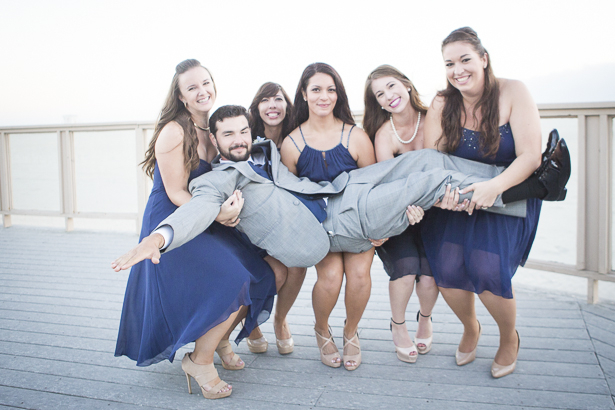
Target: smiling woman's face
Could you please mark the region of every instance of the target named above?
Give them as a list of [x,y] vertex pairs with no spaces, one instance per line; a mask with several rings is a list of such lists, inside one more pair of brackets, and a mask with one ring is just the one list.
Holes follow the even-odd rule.
[[384,110],[393,113],[398,113],[403,111],[407,107],[410,100],[409,91],[407,87],[402,82],[396,78],[391,76],[386,76],[373,80],[371,86],[372,91],[377,101]]
[[304,98],[306,99],[310,113],[320,116],[325,116],[332,113],[337,100],[337,92],[334,80],[330,75],[322,73],[317,73],[308,80],[308,84],[304,93]]
[[276,126],[282,123],[286,116],[287,103],[281,91],[278,91],[276,95],[271,97],[266,97],[261,100],[258,106],[260,116],[264,123],[270,126]]

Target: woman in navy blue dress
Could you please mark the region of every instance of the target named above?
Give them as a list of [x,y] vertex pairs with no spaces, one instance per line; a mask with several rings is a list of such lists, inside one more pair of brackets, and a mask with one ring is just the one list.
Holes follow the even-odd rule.
[[464,325],[464,332],[456,353],[457,365],[464,365],[474,360],[481,330],[474,308],[474,294],[477,294],[499,327],[500,343],[491,368],[492,377],[501,377],[511,373],[515,369],[520,340],[515,328],[516,306],[511,279],[519,265],[525,263],[535,236],[542,201],[536,198],[527,200],[527,218],[521,218],[484,212],[481,208],[491,206],[497,195],[525,180],[541,164],[541,130],[538,110],[526,87],[519,81],[497,78],[493,74],[490,58],[473,29],[466,27],[454,31],[443,41],[442,50],[448,81],[447,88],[439,93],[433,101],[427,115],[425,135],[425,147],[438,149],[464,158],[508,167],[502,174],[491,180],[475,184],[465,189],[474,193],[466,213],[437,209],[431,210],[424,220],[422,234],[428,259],[437,284],[446,301]]
[[[280,84],[266,81],[258,90],[249,108],[249,123],[253,137],[257,140],[269,139],[275,143],[279,150],[284,139],[291,130],[291,115],[293,106],[287,94]],[[267,256],[266,260],[273,269],[276,279],[277,296],[273,326],[276,339],[276,346],[280,354],[290,354],[294,349],[294,342],[286,318],[298,295],[306,275],[306,268],[300,267],[287,267],[271,256]],[[262,353],[268,350],[268,341],[257,326],[246,340],[249,350],[254,353]]]
[[[417,360],[419,354],[425,354],[430,351],[433,339],[431,318],[432,310],[437,300],[439,292],[427,261],[420,233],[420,224],[412,224],[401,234],[391,238],[376,250],[390,279],[389,286],[389,293],[391,309],[391,320],[390,327],[397,356],[401,361],[413,363]],[[371,72],[366,80],[364,94],[365,108],[363,122],[363,127],[373,143],[377,161],[381,162],[395,157],[404,153],[424,148],[424,120],[427,108],[422,102],[414,84],[399,70],[389,65],[381,65]],[[417,313],[417,328],[414,343],[408,333],[405,316],[407,307],[415,285],[420,307]]]
[[[341,173],[373,164],[375,159],[372,145],[365,131],[356,127],[350,110],[346,93],[339,74],[329,65],[322,63],[314,63],[305,68],[296,91],[294,123],[296,128],[283,142],[281,152],[282,161],[293,174],[316,181],[331,181]],[[329,326],[329,317],[339,296],[344,275],[346,279],[345,297],[346,319],[343,334],[343,363],[347,370],[355,370],[361,364],[361,352],[357,329],[371,292],[370,270],[374,254],[373,248],[364,253],[332,252],[316,265],[318,278],[312,293],[312,303],[315,315],[315,332],[322,362],[329,367],[339,367],[342,361]],[[378,245],[382,241],[372,241]]]
[[[232,387],[221,381],[213,365],[214,350],[220,356],[223,367],[233,370],[244,368],[244,363],[233,352],[228,339],[231,329],[245,315],[246,323],[238,338],[245,337],[271,310],[275,289],[274,276],[266,262],[259,256],[255,248],[233,228],[214,223],[211,227],[188,243],[163,255],[159,261],[144,260],[133,267],[128,280],[115,355],[125,355],[136,361],[138,366],[146,366],[166,359],[173,361],[177,349],[190,342],[195,342],[195,350],[182,359],[182,368],[186,373],[190,390],[190,377],[196,378],[206,399],[230,396]],[[186,60],[178,65],[170,90],[156,126],[144,163],[145,172],[155,181],[144,213],[141,238],[150,234],[153,229],[179,206],[189,201],[188,183],[192,179],[212,169],[208,162],[217,154],[208,137],[208,116],[216,97],[215,85],[208,70],[196,60]],[[236,192],[225,203],[217,220],[232,225],[237,218],[243,202],[240,192]]]

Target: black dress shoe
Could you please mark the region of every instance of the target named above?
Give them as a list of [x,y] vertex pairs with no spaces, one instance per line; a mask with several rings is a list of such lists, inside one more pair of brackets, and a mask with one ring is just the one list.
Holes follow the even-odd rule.
[[539,175],[543,173],[548,164],[548,160],[551,158],[560,139],[557,129],[553,129],[550,133],[548,139],[546,148],[542,155],[541,160],[541,164],[538,169],[534,173],[535,175]]
[[561,201],[565,199],[567,191],[565,187],[570,177],[571,167],[570,155],[566,143],[564,139],[560,139],[557,144],[555,149],[546,163],[546,167],[538,176],[539,180],[548,192],[546,196],[543,200],[550,201]]

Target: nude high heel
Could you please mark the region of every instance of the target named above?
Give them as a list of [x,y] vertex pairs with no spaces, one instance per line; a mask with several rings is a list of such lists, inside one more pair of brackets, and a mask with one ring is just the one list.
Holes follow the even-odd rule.
[[[292,353],[294,349],[294,341],[292,336],[292,334],[290,338],[286,339],[278,339],[276,333],[276,345],[280,354],[284,355]],[[275,332],[275,325],[274,327],[274,334]]]
[[[512,373],[516,369],[517,357],[511,365],[505,366],[497,364],[494,359],[491,368],[491,373],[494,378],[500,378]],[[517,330],[518,343],[517,356],[518,358],[518,354],[520,346],[520,338]]]
[[[340,367],[341,363],[333,360],[336,359],[341,359],[339,352],[333,340],[332,331],[329,325],[329,330],[330,336],[327,338],[322,335],[314,328],[315,333],[316,335],[317,343],[320,353],[321,362],[326,365],[330,367],[336,368]],[[323,348],[328,344],[332,344],[335,348],[335,352],[327,354],[323,353]]]
[[[344,326],[343,341],[344,339],[343,350],[344,353],[343,358],[344,366],[347,370],[351,371],[357,369],[360,365],[362,361],[362,355],[360,345],[359,335],[357,330],[352,338],[348,339],[345,335],[345,331],[346,319],[344,322]],[[352,355],[346,354],[346,347],[349,345],[353,346],[358,349],[359,353]],[[353,365],[348,365],[345,363],[353,361],[357,364]]]
[[476,347],[472,351],[468,353],[464,353],[459,351],[459,348],[457,348],[455,356],[457,365],[460,366],[467,364],[475,360],[477,348],[478,346],[478,342],[482,333],[482,328],[480,324],[480,322],[478,322],[479,328],[479,335],[477,339]]
[[[404,362],[411,363],[415,363],[417,359],[418,355],[418,351],[415,345],[407,348],[401,348],[394,344],[396,353],[399,360]],[[399,325],[403,325],[405,323],[405,319],[402,323],[395,322],[391,317],[390,327],[391,333],[393,324]]]
[[232,388],[226,391],[222,391],[228,384],[222,380],[208,390],[206,390],[204,386],[218,377],[218,373],[213,364],[205,365],[199,365],[193,362],[190,357],[190,353],[186,353],[182,361],[182,370],[185,372],[187,380],[189,394],[192,394],[191,382],[190,377],[194,378],[200,386],[203,396],[208,399],[217,399],[230,396],[232,392]]
[[[227,370],[239,370],[245,368],[245,363],[238,365],[239,360],[241,360],[239,356],[233,352],[232,347],[228,339],[225,339],[220,341],[216,349],[216,352],[220,357],[223,368]],[[222,357],[223,356],[233,354],[231,360],[227,363]]]
[[[425,354],[429,352],[431,350],[433,338],[433,331],[432,334],[429,338],[417,338],[415,334],[414,343],[417,348],[419,354]],[[417,323],[419,322],[419,318],[420,316],[431,319],[431,314],[427,316],[421,314],[420,309],[417,313],[417,318],[416,316]],[[425,345],[425,347],[418,346],[421,344]]]
[[267,339],[263,336],[259,338],[254,340],[247,338],[246,341],[249,350],[253,353],[265,353],[268,349],[268,343]]

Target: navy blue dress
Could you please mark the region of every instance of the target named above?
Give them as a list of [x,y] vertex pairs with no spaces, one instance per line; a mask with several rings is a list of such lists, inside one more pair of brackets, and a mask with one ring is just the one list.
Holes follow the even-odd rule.
[[337,176],[343,172],[348,172],[359,167],[348,150],[349,139],[354,125],[350,130],[347,137],[346,146],[343,145],[344,125],[343,126],[339,144],[327,151],[318,150],[311,147],[306,142],[300,126],[299,129],[305,145],[301,152],[294,140],[289,136],[300,152],[300,155],[296,166],[299,177],[306,177],[315,182],[327,181],[332,182]]
[[[526,261],[536,234],[542,201],[538,199],[527,199],[527,218],[521,218],[476,210],[471,216],[464,212],[457,212],[432,208],[422,223],[422,236],[427,256],[435,281],[439,287],[461,289],[479,294],[486,290],[505,298],[513,298],[511,280],[519,265],[524,265]],[[481,154],[478,144],[479,132],[465,129],[459,146],[452,155],[489,164],[508,166],[516,157],[514,140],[509,123],[499,127],[501,138],[499,148],[495,156],[487,158]]]
[[[214,222],[208,229],[186,244],[163,254],[157,266],[148,259],[134,266],[128,279],[116,348],[115,356],[125,355],[136,361],[138,366],[147,366],[167,359],[172,362],[176,351],[186,344],[194,341],[215,326],[223,322],[242,305],[249,307],[246,323],[239,335],[237,341],[248,335],[255,326],[268,318],[272,309],[275,292],[275,277],[269,266],[258,254],[258,250],[238,231]],[[151,233],[154,228],[177,208],[167,196],[160,173],[156,164],[152,190],[144,214],[140,240]],[[212,170],[210,164],[201,159],[199,167],[190,174],[189,180]]]

